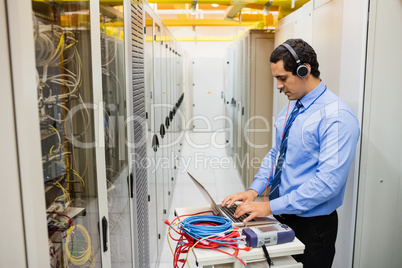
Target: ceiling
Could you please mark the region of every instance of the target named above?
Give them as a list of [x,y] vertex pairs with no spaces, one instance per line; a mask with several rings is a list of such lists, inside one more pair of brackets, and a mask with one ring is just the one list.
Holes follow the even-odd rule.
[[267,0],[263,1],[257,0],[239,0],[235,1],[225,0],[197,0],[193,1],[189,0],[147,0],[166,26],[170,29],[179,41],[228,41],[235,40],[240,33],[249,29],[273,29],[278,20],[295,11],[310,0]]

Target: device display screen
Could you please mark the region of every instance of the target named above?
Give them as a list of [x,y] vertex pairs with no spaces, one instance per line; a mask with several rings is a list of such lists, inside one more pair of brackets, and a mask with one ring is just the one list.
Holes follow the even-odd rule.
[[273,226],[261,226],[256,228],[258,229],[262,232],[264,232],[277,231],[277,229]]

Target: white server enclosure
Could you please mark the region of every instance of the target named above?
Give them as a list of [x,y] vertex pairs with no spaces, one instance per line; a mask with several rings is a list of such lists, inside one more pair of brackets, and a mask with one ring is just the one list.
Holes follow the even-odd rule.
[[229,76],[225,96],[227,123],[226,127],[229,131],[226,132],[227,149],[229,155],[233,154],[236,167],[243,181],[244,186],[247,187],[251,184],[266,154],[272,146],[271,136],[272,134],[273,77],[271,71],[269,57],[274,48],[274,34],[267,30],[249,30],[240,38],[235,43],[229,51],[227,63],[226,72]]
[[[359,188],[357,212],[354,267],[401,267],[402,263],[402,170],[402,125],[400,115],[400,102],[402,95],[400,88],[402,81],[399,64],[402,59],[400,48],[402,44],[402,38],[399,34],[402,30],[402,6],[400,2],[394,1],[370,1],[369,11],[367,49],[364,103]],[[378,221],[383,222],[390,227],[378,233]]]
[[[5,221],[8,227],[13,227],[13,232],[3,236],[13,235],[12,242],[2,252],[1,266],[10,267],[150,267],[157,264],[157,255],[152,255],[154,241],[160,249],[166,227],[161,219],[168,211],[176,175],[177,155],[180,151],[180,134],[182,123],[179,108],[184,98],[181,83],[181,52],[177,43],[160,21],[160,35],[147,39],[144,30],[149,26],[144,16],[144,2],[136,0],[106,1],[10,1],[2,0],[3,29],[1,38],[2,76],[6,88],[2,108],[6,118],[5,122],[12,136],[2,141],[2,149],[9,151],[7,158],[2,160],[13,183],[4,188],[4,211],[13,210],[13,222]],[[159,57],[151,56],[151,61],[159,61],[161,73],[151,74],[153,79],[146,79],[149,69],[145,70],[149,42],[158,42]],[[149,177],[147,162],[155,162],[154,150],[161,148],[164,157],[172,160],[168,168],[159,166],[153,176]],[[159,91],[154,96],[161,99],[162,108],[149,107],[150,88],[155,84],[156,78],[161,79]],[[164,128],[162,142],[156,146],[150,138],[156,129],[148,121],[159,122],[158,131]],[[157,221],[148,215],[158,215],[159,230],[154,230],[153,226]],[[156,200],[163,203],[160,215],[156,211],[159,207],[153,205]],[[158,192],[149,191],[149,184],[157,179],[159,183],[151,186]],[[159,118],[155,116],[157,109],[161,113]],[[156,232],[160,237],[152,236]]]
[[144,2],[144,27],[145,31],[144,54],[145,93],[146,127],[148,162],[147,160],[148,190],[149,228],[150,260],[151,267],[156,267],[159,262],[168,227],[164,222],[171,214],[171,206],[178,169],[178,157],[181,152],[184,124],[183,104],[184,99],[183,76],[183,68],[184,56],[180,46],[150,6]]

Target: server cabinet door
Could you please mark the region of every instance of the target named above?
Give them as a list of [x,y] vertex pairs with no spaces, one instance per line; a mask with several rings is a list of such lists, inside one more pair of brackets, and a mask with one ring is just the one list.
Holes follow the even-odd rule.
[[12,217],[2,217],[2,227],[0,231],[0,236],[3,241],[0,247],[0,267],[27,267],[24,229],[23,210],[20,183],[20,178],[18,162],[18,157],[14,108],[13,97],[13,92],[10,66],[8,33],[4,0],[0,0],[0,59],[0,81],[2,81],[2,97],[0,100],[0,111],[2,115],[2,126],[6,129],[8,134],[3,136],[0,142],[0,147],[2,150],[0,157],[0,166],[3,178],[8,178],[5,186],[0,188],[0,195],[1,199],[0,206],[3,215],[12,215]]
[[158,247],[158,227],[157,204],[157,189],[156,176],[155,172],[157,167],[155,162],[159,141],[155,132],[154,93],[154,80],[157,79],[154,75],[154,46],[159,47],[159,45],[154,43],[154,22],[152,16],[146,11],[144,12],[145,18],[144,22],[145,32],[144,57],[145,87],[145,103],[147,114],[147,132],[148,140],[147,145],[148,159],[147,163],[148,171],[147,169],[148,177],[148,190],[149,226],[149,240],[151,252],[150,253],[150,261],[151,267],[156,267],[157,260],[160,253]]
[[[108,248],[106,231],[108,227],[106,216],[101,222],[99,212],[99,186],[98,182],[99,170],[97,166],[96,147],[98,143],[95,126],[98,103],[94,103],[94,88],[90,6],[89,1],[63,1],[59,2],[49,1],[32,1],[33,27],[35,41],[36,63],[36,84],[40,134],[42,155],[43,181],[45,193],[48,226],[49,252],[51,267],[71,267],[88,266],[101,267],[102,255]],[[101,236],[106,238],[101,241]]]
[[224,113],[224,108],[221,99],[221,93],[223,90],[223,77],[224,75],[223,62],[222,58],[216,58],[193,58],[193,104],[194,102],[193,115],[194,120],[193,124],[196,131],[211,132],[222,129],[224,125],[224,121],[219,117]]
[[129,173],[127,139],[127,132],[125,126],[127,120],[125,70],[125,56],[124,39],[127,38],[124,34],[124,9],[129,7],[123,5],[123,0],[109,3],[100,0],[100,27],[101,34],[100,38],[101,52],[102,84],[102,91],[104,105],[103,116],[103,125],[105,140],[105,150],[107,197],[109,221],[110,252],[112,267],[132,267],[133,261],[132,251],[133,252],[131,225],[130,199],[133,194],[133,190],[132,185],[133,175]]
[[[162,42],[161,59],[161,94],[158,103],[160,105],[161,115],[161,119],[160,132],[163,137],[160,142],[162,151],[162,161],[164,164],[159,167],[160,172],[161,176],[161,185],[160,185],[163,189],[161,197],[163,198],[163,212],[161,216],[165,218],[169,208],[168,195],[168,180],[169,176],[168,159],[168,146],[169,135],[166,128],[167,126],[166,118],[168,115],[168,108],[167,110],[169,86],[168,81],[169,81],[168,74],[168,41],[166,29],[162,26],[161,31]],[[162,223],[160,231],[163,238],[166,230],[166,225]]]
[[172,53],[173,47],[173,43],[172,39],[174,39],[169,35],[166,36],[168,37],[167,42],[168,46],[166,51],[167,55],[167,90],[166,94],[165,121],[165,126],[167,126],[167,137],[166,141],[167,153],[168,164],[166,182],[167,180],[167,189],[168,203],[167,210],[171,209],[170,208],[171,199],[173,190],[172,186],[172,182],[171,178],[173,178],[174,160],[174,153],[172,144],[173,142],[173,125],[171,120],[171,116],[173,92],[173,70],[172,66],[173,58]]
[[235,49],[232,47],[230,47],[227,53],[226,76],[227,77],[225,87],[226,85],[225,94],[225,98],[226,116],[228,117],[225,123],[225,128],[226,130],[225,135],[225,139],[227,144],[226,151],[229,156],[233,156],[234,138],[234,126],[233,124],[235,116],[234,117],[235,109],[234,103],[235,93],[235,85],[234,81],[235,77]]
[[162,247],[164,225],[163,221],[165,208],[166,205],[164,201],[164,171],[162,167],[164,146],[162,146],[165,135],[163,124],[163,105],[162,98],[163,90],[162,73],[163,59],[162,54],[163,46],[161,26],[155,22],[154,47],[154,109],[153,109],[155,121],[155,137],[157,138],[159,146],[154,155],[156,165],[155,170],[156,196],[156,205],[157,229],[158,245],[157,250],[161,253]]
[[249,133],[245,129],[245,128],[249,119],[249,108],[250,110],[249,102],[250,80],[250,50],[249,46],[250,42],[250,35],[246,35],[242,41],[244,45],[243,46],[243,55],[242,86],[241,94],[242,96],[242,103],[240,107],[241,121],[241,129],[242,127],[241,136],[241,143],[240,147],[241,151],[242,167],[241,177],[244,185],[247,185],[247,178],[249,167],[248,161],[244,159],[249,159],[249,154],[248,137],[245,136]]
[[133,202],[135,201],[134,213],[136,218],[134,226],[135,244],[135,267],[149,267],[150,259],[149,236],[148,207],[148,182],[146,166],[144,163],[147,157],[146,138],[146,116],[145,101],[144,70],[144,13],[143,2],[140,0],[131,0],[131,15],[127,17],[131,22],[130,29],[131,33],[129,54],[127,58],[130,58],[132,78],[130,81],[132,88],[130,95],[130,116],[132,113],[133,123],[130,132],[132,136],[133,147],[131,149],[133,176],[134,187],[135,191]]

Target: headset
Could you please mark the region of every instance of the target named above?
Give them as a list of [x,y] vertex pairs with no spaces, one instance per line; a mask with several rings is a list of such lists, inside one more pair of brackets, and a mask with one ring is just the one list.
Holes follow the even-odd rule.
[[284,47],[292,54],[292,55],[298,66],[296,70],[296,73],[298,77],[302,78],[306,76],[309,72],[309,70],[308,68],[305,64],[301,63],[300,59],[296,53],[290,45],[286,43],[284,43],[280,45]]

